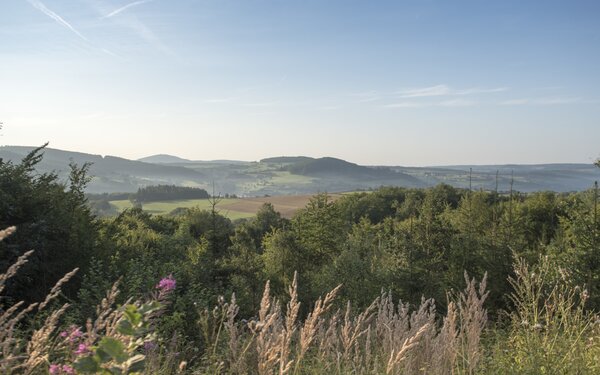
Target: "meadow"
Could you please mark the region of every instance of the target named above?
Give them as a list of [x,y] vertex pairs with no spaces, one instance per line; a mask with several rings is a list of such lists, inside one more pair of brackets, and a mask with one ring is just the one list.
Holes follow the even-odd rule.
[[[284,196],[241,198],[227,198],[217,199],[218,203],[216,207],[220,214],[232,220],[253,217],[265,203],[271,203],[278,212],[285,218],[290,218],[300,209],[306,206],[312,197],[312,195],[282,195]],[[187,200],[175,200],[151,202],[143,203],[142,208],[144,211],[152,214],[165,215],[170,213],[179,208],[194,208],[208,210],[212,209],[212,204],[210,200],[206,199],[191,199]],[[133,208],[134,204],[129,200],[115,200],[109,202],[117,208],[118,212]],[[332,200],[338,199],[343,194],[329,194]]]

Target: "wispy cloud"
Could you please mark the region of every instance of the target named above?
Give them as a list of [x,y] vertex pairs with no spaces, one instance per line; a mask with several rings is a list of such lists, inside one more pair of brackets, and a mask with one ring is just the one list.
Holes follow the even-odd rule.
[[427,87],[402,90],[395,93],[402,98],[418,98],[423,97],[446,96],[458,96],[469,95],[484,94],[502,92],[509,89],[505,87],[489,88],[480,88],[454,89],[444,84]]
[[465,95],[482,94],[495,93],[507,91],[509,89],[506,87],[499,87],[495,88],[472,88],[461,90],[457,90],[453,92],[453,95]]
[[27,0],[32,6],[51,18],[64,27],[68,29],[75,34],[84,41],[89,42],[89,40],[76,29],[68,22],[59,15],[45,6],[41,1],[37,0]]
[[445,107],[468,107],[477,104],[475,101],[468,100],[462,99],[451,99],[453,100],[448,100],[440,102],[439,105]]
[[384,108],[420,108],[425,107],[431,105],[431,104],[419,102],[411,101],[402,101],[404,102],[400,102],[383,105]]
[[213,98],[207,99],[202,102],[206,103],[228,103],[233,101],[237,99],[237,97],[226,97],[224,98]]
[[501,102],[499,103],[502,105],[512,106],[515,105],[525,105],[530,103],[530,99],[526,99],[524,98],[522,99],[512,99]]
[[378,100],[381,98],[381,94],[376,91],[372,90],[370,91],[351,93],[347,95],[354,98],[356,98],[356,101],[360,103],[371,102]]
[[451,91],[449,87],[445,85],[436,85],[436,86],[398,91],[397,94],[404,98],[422,97],[439,96],[448,95]]
[[132,7],[133,7],[147,3],[152,1],[154,0],[138,0],[125,5],[109,13],[102,17],[101,18],[101,19],[110,18]]
[[178,58],[178,57],[171,48],[167,45],[143,22],[131,12],[128,12],[122,16],[118,17],[114,17],[133,7],[146,3],[154,1],[155,0],[138,0],[125,5],[106,14],[106,9],[98,5],[95,6],[97,12],[102,15],[100,19],[113,21],[116,24],[129,29],[151,46],[167,55]]
[[544,97],[542,98],[526,98],[512,99],[501,102],[500,101],[500,105],[510,106],[527,105],[556,105],[576,103],[582,102],[582,99],[577,97]]
[[546,105],[567,104],[574,103],[582,101],[581,100],[581,98],[569,97],[554,97],[550,98],[540,98],[535,100],[534,103],[540,105]]
[[382,106],[384,108],[414,108],[437,107],[468,107],[476,105],[478,103],[475,101],[458,98],[436,102],[428,102],[412,100],[413,101],[402,101],[400,102],[387,104]]
[[243,104],[244,106],[249,107],[270,107],[275,106],[281,104],[281,102],[279,101],[271,101],[269,102],[263,102],[247,103]]

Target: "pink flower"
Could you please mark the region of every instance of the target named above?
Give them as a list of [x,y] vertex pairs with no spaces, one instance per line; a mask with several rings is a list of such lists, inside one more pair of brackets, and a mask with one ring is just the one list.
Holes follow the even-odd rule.
[[70,341],[73,342],[77,341],[83,335],[79,327],[73,327],[70,334]]
[[66,374],[75,374],[75,371],[73,367],[67,365],[63,365],[62,367],[62,371]]
[[176,281],[171,274],[168,277],[162,278],[156,286],[156,288],[160,290],[162,292],[169,292],[175,289],[176,285]]
[[72,343],[74,343],[80,339],[83,335],[83,333],[80,328],[73,325],[74,326],[70,326],[68,330],[62,332],[58,335],[62,338],[67,339]]
[[77,349],[74,353],[77,355],[81,355],[89,353],[90,350],[89,349],[88,345],[84,343],[80,343],[82,344],[79,344]]
[[61,369],[60,365],[55,364],[51,364],[49,367],[49,373],[53,375],[58,374],[60,374],[61,370]]

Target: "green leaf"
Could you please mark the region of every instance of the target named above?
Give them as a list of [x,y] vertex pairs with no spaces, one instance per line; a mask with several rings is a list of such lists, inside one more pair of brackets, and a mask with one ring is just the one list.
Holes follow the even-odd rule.
[[119,323],[118,328],[118,332],[122,334],[130,336],[134,336],[136,332],[134,328],[129,320],[121,320]]
[[100,369],[100,367],[98,363],[94,357],[90,356],[85,356],[87,357],[82,357],[77,360],[74,364],[74,368],[79,372],[84,373],[97,373]]
[[108,337],[104,337],[99,343],[98,350],[102,350],[113,358],[117,363],[121,363],[127,360],[128,356],[125,350],[123,343],[116,339]]
[[145,355],[139,354],[132,357],[128,360],[127,359],[126,365],[128,369],[128,373],[143,373],[143,372],[145,368]]
[[106,352],[101,348],[98,348],[96,351],[96,356],[99,362],[102,363],[106,363],[112,360],[112,357]]
[[146,315],[147,314],[155,311],[160,309],[163,306],[158,302],[154,301],[149,303],[144,304],[140,307],[138,311],[142,314]]
[[138,312],[138,308],[134,305],[127,305],[124,310],[124,314],[126,318],[132,325],[132,326],[136,326],[139,325],[142,319],[142,314]]

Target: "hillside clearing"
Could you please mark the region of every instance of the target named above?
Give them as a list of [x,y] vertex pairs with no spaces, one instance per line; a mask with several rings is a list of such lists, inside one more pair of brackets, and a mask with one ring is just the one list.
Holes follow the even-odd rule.
[[[282,196],[243,198],[224,198],[219,201],[217,208],[221,214],[232,220],[253,217],[265,203],[271,203],[274,207],[276,211],[280,212],[283,217],[290,218],[300,209],[305,206],[314,195],[286,195]],[[194,207],[207,210],[211,208],[210,200],[204,199],[191,199],[187,200],[161,201],[144,203],[142,206],[143,210],[149,213],[162,215],[168,214],[177,208],[192,208]],[[133,207],[132,201],[126,200],[116,200],[110,202],[120,212]],[[343,194],[330,194],[330,199],[337,200]]]

